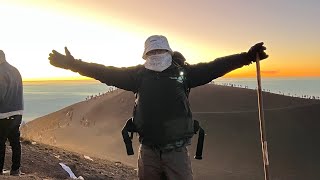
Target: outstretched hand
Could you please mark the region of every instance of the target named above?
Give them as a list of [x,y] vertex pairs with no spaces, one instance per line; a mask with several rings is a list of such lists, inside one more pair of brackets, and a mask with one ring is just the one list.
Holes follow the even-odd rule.
[[262,60],[268,58],[268,55],[265,53],[266,47],[262,45],[265,43],[261,42],[259,43],[258,43],[251,47],[248,52],[249,57],[251,61],[255,62],[257,57],[258,54],[260,60]]
[[60,53],[55,50],[52,50],[52,53],[49,54],[49,58],[50,64],[56,67],[67,69],[69,69],[73,62],[75,62],[75,60],[73,56],[71,54],[67,48],[66,46],[65,48],[65,55],[64,55]]

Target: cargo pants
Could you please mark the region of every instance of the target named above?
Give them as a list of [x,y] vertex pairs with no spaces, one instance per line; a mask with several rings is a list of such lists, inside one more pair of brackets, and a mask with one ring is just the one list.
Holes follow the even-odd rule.
[[138,162],[138,174],[139,180],[192,180],[193,176],[190,157],[188,151],[187,147],[185,145],[181,147],[174,149],[170,151],[164,151],[145,145],[141,144],[139,149]]

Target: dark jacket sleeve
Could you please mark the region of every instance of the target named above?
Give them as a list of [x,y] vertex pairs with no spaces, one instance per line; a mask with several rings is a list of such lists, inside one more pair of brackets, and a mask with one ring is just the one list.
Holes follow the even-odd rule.
[[129,67],[121,67],[121,68],[110,66],[105,66],[100,64],[84,62],[80,60],[76,60],[69,69],[75,72],[77,72],[81,75],[85,76],[90,77],[97,80],[110,86],[115,86],[115,87],[129,91],[136,92],[137,90],[137,78],[139,70],[144,67],[141,65]]
[[249,65],[251,62],[247,56],[247,53],[240,53],[242,54],[237,54],[219,58],[207,63],[201,63],[193,65],[188,65],[186,69],[187,69],[187,75],[189,88],[191,88],[203,85],[208,83],[212,81],[212,80],[222,76],[231,71],[241,67],[244,65]]

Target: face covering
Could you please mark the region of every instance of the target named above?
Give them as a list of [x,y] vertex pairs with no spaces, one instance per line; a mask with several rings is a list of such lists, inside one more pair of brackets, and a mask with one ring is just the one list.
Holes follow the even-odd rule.
[[172,60],[172,55],[168,52],[160,54],[152,55],[147,56],[146,61],[144,65],[146,69],[152,70],[154,71],[161,72],[171,66]]

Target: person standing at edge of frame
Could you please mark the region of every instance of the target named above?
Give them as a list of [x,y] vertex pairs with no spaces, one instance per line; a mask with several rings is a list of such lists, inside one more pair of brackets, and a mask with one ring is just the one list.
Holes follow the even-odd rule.
[[13,66],[9,64],[6,60],[4,52],[0,49],[0,171],[0,175],[4,174],[3,173],[6,145],[6,141],[9,140],[12,151],[12,164],[10,172],[10,175],[16,176],[20,176],[22,174],[20,169],[21,163],[21,154],[20,133],[19,129],[22,121],[22,117],[24,105],[23,96],[23,87],[21,75],[19,71]]

